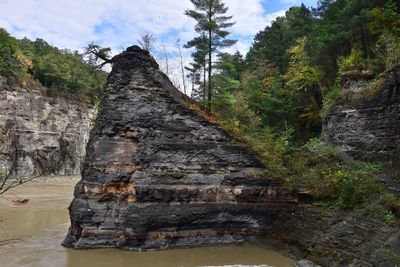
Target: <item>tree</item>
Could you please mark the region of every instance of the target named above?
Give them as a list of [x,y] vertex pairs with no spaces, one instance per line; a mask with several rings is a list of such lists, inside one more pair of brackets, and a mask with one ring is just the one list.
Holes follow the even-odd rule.
[[[207,59],[206,59],[208,51],[208,43],[207,38],[205,33],[203,32],[201,35],[188,42],[184,47],[187,48],[194,47],[195,51],[191,55],[194,62],[190,64],[192,66],[186,69],[192,73],[192,77],[194,77],[197,85],[200,87],[198,88],[194,88],[194,95],[197,100],[201,100],[206,104],[207,96],[207,84],[206,80],[207,66]],[[202,76],[204,81],[200,82]]]
[[296,45],[295,45],[289,49],[290,57],[290,62],[288,70],[284,77],[287,83],[288,94],[294,106],[298,110],[299,116],[299,122],[300,130],[306,134],[315,132],[319,130],[321,123],[320,113],[322,100],[321,94],[320,83],[323,77],[322,72],[318,67],[311,65],[309,56],[305,49],[307,38],[303,37],[298,39]]
[[3,75],[11,79],[15,79],[20,71],[20,65],[17,58],[18,44],[16,39],[10,36],[6,30],[0,28],[0,75]]
[[97,45],[92,42],[86,47],[84,52],[83,55],[87,57],[87,61],[86,62],[95,70],[100,70],[104,65],[113,63],[112,62],[111,53],[111,48],[107,47],[102,47],[98,45]]
[[207,45],[205,52],[206,51],[208,58],[208,87],[207,98],[209,107],[210,107],[212,98],[212,85],[211,81],[212,75],[212,55],[220,48],[232,46],[237,40],[227,39],[227,36],[231,33],[225,30],[225,29],[233,26],[235,22],[231,22],[232,16],[226,16],[228,8],[219,0],[190,0],[196,9],[192,10],[186,10],[184,14],[196,20],[197,24],[195,29],[199,36],[188,42],[186,47],[194,47],[198,46],[198,42],[203,42],[205,37]]
[[[296,40],[311,33],[314,26],[314,19],[310,10],[306,6],[302,5],[297,7],[292,7],[286,12],[284,17],[279,17],[262,31],[256,35],[254,42],[247,56],[248,65],[256,66],[259,61],[267,61],[277,67],[280,75],[283,75],[287,70],[289,63],[289,56],[288,49],[295,44]],[[283,82],[281,87],[284,87]]]
[[310,60],[308,54],[305,49],[307,38],[304,37],[297,40],[297,44],[289,49],[288,51],[290,54],[290,62],[288,70],[285,76],[287,83],[290,95],[296,95],[302,92],[308,91],[318,86],[322,78],[322,73],[317,67],[310,65]]
[[138,40],[138,42],[143,50],[148,51],[148,52],[152,51],[154,44],[156,41],[155,35],[148,32],[141,35],[141,40]]
[[187,94],[186,89],[186,82],[185,71],[182,55],[180,41],[180,39],[178,39],[177,42],[177,47],[179,52],[180,64],[182,76],[182,80],[184,92],[185,96]]

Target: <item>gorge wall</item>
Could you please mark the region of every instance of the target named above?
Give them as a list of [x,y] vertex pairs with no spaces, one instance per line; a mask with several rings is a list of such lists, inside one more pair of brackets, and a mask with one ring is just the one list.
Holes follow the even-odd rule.
[[78,249],[108,247],[114,247],[131,250],[161,249],[259,240],[275,248],[281,248],[301,258],[308,258],[324,266],[334,267],[345,266],[394,266],[390,256],[400,254],[399,230],[394,227],[357,213],[318,208],[298,203],[294,193],[286,190],[280,182],[269,178],[264,168],[246,147],[231,136],[223,129],[205,117],[197,105],[174,88],[166,76],[158,70],[158,65],[148,53],[135,46],[114,58],[113,69],[109,76],[97,119],[90,136],[81,179],[75,187],[74,198],[69,207],[71,225],[62,245]]
[[75,175],[80,173],[80,169],[85,153],[85,148],[92,125],[94,110],[92,106],[62,97],[49,97],[43,92],[47,91],[37,82],[29,81],[23,85],[9,86],[4,78],[0,76],[0,174],[4,174],[10,171],[13,176],[23,176],[46,175]]
[[158,65],[149,54],[134,45],[115,58],[112,71],[108,79],[98,118],[91,134],[81,180],[76,186],[73,200],[70,206],[71,227],[64,242],[65,246],[78,248],[115,247],[133,250],[201,245],[206,244],[239,242],[256,235],[263,226],[275,220],[279,210],[296,201],[282,187],[279,182],[270,179],[258,160],[224,130],[189,107],[197,105],[173,87],[167,77],[158,70]]
[[[372,96],[354,100],[350,97],[344,98],[332,108],[324,120],[322,136],[324,140],[337,146],[342,150],[358,159],[371,160],[392,160],[399,157],[400,145],[400,66],[386,74],[386,78],[378,91]],[[368,94],[366,88],[357,89],[357,95]],[[355,81],[353,87],[357,87],[357,83]]]

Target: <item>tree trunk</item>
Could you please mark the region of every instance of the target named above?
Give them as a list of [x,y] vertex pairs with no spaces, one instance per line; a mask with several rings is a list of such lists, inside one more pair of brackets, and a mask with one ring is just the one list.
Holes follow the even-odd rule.
[[203,102],[206,103],[207,95],[207,90],[206,75],[206,63],[205,63],[206,61],[204,57],[203,75]]
[[184,91],[184,94],[187,95],[186,88],[185,74],[184,69],[183,61],[180,45],[178,41],[178,45],[180,60],[181,69],[182,75],[182,79]]
[[[208,71],[208,106],[211,110],[212,91],[211,79],[212,75],[212,30],[211,27],[208,31],[209,38],[208,47]],[[212,1],[210,2],[209,11],[209,21],[211,24],[212,18]]]

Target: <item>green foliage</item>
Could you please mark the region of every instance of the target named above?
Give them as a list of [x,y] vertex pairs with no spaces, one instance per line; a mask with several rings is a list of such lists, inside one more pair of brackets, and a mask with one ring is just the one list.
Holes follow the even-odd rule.
[[279,74],[283,75],[286,71],[289,64],[289,56],[288,49],[294,45],[295,45],[297,39],[305,36],[312,31],[315,21],[310,10],[303,5],[296,7],[291,7],[286,13],[284,17],[279,17],[263,30],[255,36],[253,45],[247,56],[247,60],[250,68],[254,68],[259,61],[268,61],[277,67]]
[[301,188],[313,196],[318,203],[328,203],[344,209],[350,209],[361,208],[380,196],[384,192],[383,188],[376,178],[376,175],[382,171],[382,163],[366,163],[352,160],[344,155],[335,147],[321,143],[318,139],[311,139],[301,150],[292,154],[286,165],[289,170],[292,185],[297,188]]
[[364,70],[367,66],[366,67],[366,62],[362,55],[362,52],[358,49],[353,48],[349,56],[342,56],[338,58],[337,62],[338,62],[339,75],[341,76],[345,74],[350,71],[360,71]]
[[[230,33],[226,29],[234,25],[236,23],[231,21],[232,16],[226,16],[228,9],[221,0],[190,0],[196,9],[192,10],[186,10],[184,14],[196,21],[195,31],[200,34],[185,45],[186,48],[195,48],[196,50],[192,55],[192,56],[196,64],[191,69],[195,72],[200,70],[199,66],[203,66],[205,72],[207,66],[208,78],[207,99],[209,107],[211,107],[211,102],[213,94],[212,89],[212,74],[213,76],[212,67],[213,69],[212,58],[213,54],[218,51],[218,49],[231,46],[236,43],[236,40],[230,39],[227,38]],[[205,73],[204,74],[204,88],[205,86]]]
[[18,44],[17,40],[11,37],[4,29],[0,28],[0,74],[7,77],[9,81],[13,81],[20,75],[21,71],[21,65],[18,59]]
[[375,51],[378,58],[384,65],[386,70],[389,70],[396,66],[400,65],[400,37],[398,37],[394,35],[387,31],[382,34],[379,38],[376,44],[376,49]]
[[342,90],[340,86],[337,83],[332,86],[328,88],[323,96],[323,102],[321,112],[321,116],[324,117],[329,111],[337,102],[341,97],[342,95]]
[[310,60],[307,52],[305,49],[307,39],[308,38],[304,37],[297,40],[295,45],[288,50],[290,57],[290,61],[288,70],[285,75],[285,79],[287,80],[287,85],[290,91],[289,92],[290,95],[297,95],[302,92],[305,92],[316,89],[321,81],[322,77],[322,73],[318,67],[310,65]]
[[220,123],[232,134],[238,138],[242,139],[259,158],[265,165],[272,176],[281,178],[285,171],[283,160],[291,148],[289,144],[292,138],[293,131],[289,126],[283,131],[278,132],[270,128],[263,126],[261,118],[248,107],[245,97],[240,91],[233,94],[225,92],[218,95],[216,99],[213,103],[213,108],[216,112]]
[[49,88],[48,93],[55,95],[61,94],[94,102],[98,101],[102,94],[103,86],[105,82],[107,74],[101,71],[94,71],[91,65],[85,61],[78,52],[72,52],[68,50],[61,50],[48,44],[43,39],[36,39],[34,42],[27,39],[18,40],[10,36],[4,29],[0,29],[0,74],[7,77],[8,81],[16,82],[25,77],[31,77],[40,81],[45,86]]
[[379,212],[375,213],[375,218],[384,222],[392,225],[396,224],[397,220],[395,215],[394,214],[391,210],[386,210],[381,207],[379,208]]
[[386,258],[393,267],[399,267],[400,265],[400,256],[392,249],[383,249],[383,252]]

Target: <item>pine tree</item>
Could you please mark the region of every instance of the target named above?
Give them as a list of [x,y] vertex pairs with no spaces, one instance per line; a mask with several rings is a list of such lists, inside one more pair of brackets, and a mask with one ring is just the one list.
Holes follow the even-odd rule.
[[[207,93],[206,73],[207,73],[207,47],[208,42],[204,31],[201,35],[188,42],[184,47],[189,48],[194,47],[195,51],[191,55],[194,62],[190,64],[192,66],[187,70],[194,75],[191,76],[195,78],[195,82],[199,87],[194,90],[195,92],[196,100],[200,100],[206,103]],[[201,75],[203,78],[203,82],[201,82]]]
[[231,22],[232,16],[227,16],[225,15],[228,9],[220,0],[190,0],[196,9],[192,10],[186,10],[184,14],[196,20],[197,24],[195,29],[199,36],[190,41],[186,45],[187,48],[194,47],[197,49],[202,46],[204,39],[206,40],[206,47],[205,51],[207,56],[208,74],[208,88],[207,97],[209,108],[212,100],[212,85],[211,81],[212,75],[212,57],[214,53],[218,51],[219,48],[228,47],[236,43],[236,40],[227,39],[226,37],[231,33],[224,29],[234,26],[234,22]]

